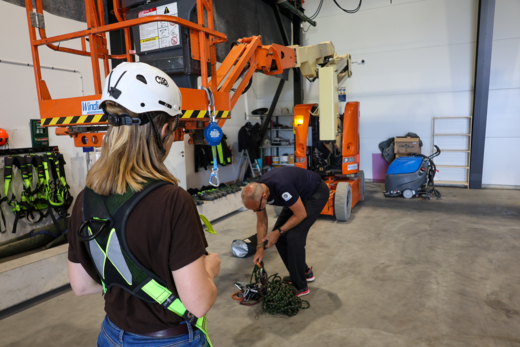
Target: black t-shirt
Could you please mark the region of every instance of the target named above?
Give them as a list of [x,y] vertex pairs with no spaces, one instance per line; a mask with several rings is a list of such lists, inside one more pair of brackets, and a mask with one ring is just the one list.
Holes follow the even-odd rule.
[[269,189],[270,194],[268,199],[267,204],[279,206],[287,206],[289,207],[295,204],[300,197],[303,201],[304,200],[310,197],[320,185],[322,181],[321,177],[316,173],[312,171],[296,167],[287,166],[285,167],[277,168],[267,172],[257,181],[266,185]]
[[[193,262],[205,254],[205,249],[208,245],[203,231],[197,209],[190,194],[178,186],[169,184],[157,188],[144,197],[135,207],[128,219],[126,232],[129,249],[143,265],[167,282],[167,287],[178,297],[178,293],[171,273]],[[137,334],[154,332],[166,329],[184,321],[181,317],[165,309],[159,304],[149,304],[118,287],[113,287],[105,296],[105,310],[110,320],[121,329]],[[76,199],[69,223],[69,246],[68,259],[74,263],[80,263],[91,277],[99,283],[99,279],[92,261],[84,243],[78,240],[76,232],[82,222],[82,192]]]

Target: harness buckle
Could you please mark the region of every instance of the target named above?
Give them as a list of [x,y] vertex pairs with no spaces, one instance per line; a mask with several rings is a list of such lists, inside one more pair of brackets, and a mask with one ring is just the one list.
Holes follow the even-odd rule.
[[174,302],[176,298],[175,295],[171,294],[161,305],[166,309]]
[[184,321],[185,320],[190,324],[194,326],[195,326],[199,318],[197,317],[187,310],[186,310],[182,317],[183,317]]

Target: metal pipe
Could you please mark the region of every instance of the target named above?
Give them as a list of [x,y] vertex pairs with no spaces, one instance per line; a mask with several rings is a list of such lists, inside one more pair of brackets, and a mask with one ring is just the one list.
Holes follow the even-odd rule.
[[[82,95],[86,95],[84,93],[83,81],[83,77],[80,71],[76,70],[46,66],[40,66],[41,69],[46,69],[60,71],[66,72],[77,73],[80,75],[81,89]],[[17,62],[13,61],[3,60],[0,59],[0,63],[8,64],[13,65],[29,67],[33,67],[34,65],[33,64]]]

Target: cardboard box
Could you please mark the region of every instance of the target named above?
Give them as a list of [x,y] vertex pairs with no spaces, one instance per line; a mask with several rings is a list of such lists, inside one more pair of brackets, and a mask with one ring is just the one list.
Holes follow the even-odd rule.
[[289,164],[294,164],[294,154],[289,154],[288,163]]
[[404,154],[396,153],[395,156],[396,160],[398,158],[410,156],[412,155],[412,153],[408,153]]
[[419,138],[415,137],[395,137],[394,148],[394,153],[398,154],[402,154],[421,153],[421,149],[419,143]]

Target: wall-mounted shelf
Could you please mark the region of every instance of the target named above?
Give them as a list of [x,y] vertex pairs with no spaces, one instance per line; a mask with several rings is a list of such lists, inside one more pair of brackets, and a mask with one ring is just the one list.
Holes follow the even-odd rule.
[[[277,115],[273,114],[272,117],[294,117],[294,115],[292,114],[279,114]],[[266,117],[268,115],[244,115],[247,117],[258,117],[258,118],[262,117]]]
[[52,152],[56,150],[58,150],[59,152],[58,146],[50,146],[48,147],[35,147],[23,148],[1,149],[0,151],[0,155],[4,156],[7,155],[22,155],[35,153]]
[[282,146],[275,145],[271,146],[264,146],[261,148],[294,148],[294,145]]

